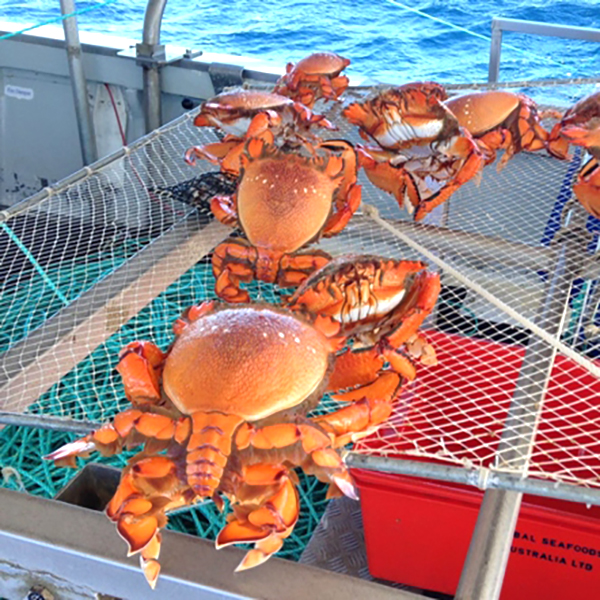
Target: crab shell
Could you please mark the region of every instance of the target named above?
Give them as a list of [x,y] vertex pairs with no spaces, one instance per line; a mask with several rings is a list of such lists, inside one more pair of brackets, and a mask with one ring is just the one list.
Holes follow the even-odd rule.
[[[422,305],[423,320],[432,309],[440,292],[439,274],[427,272],[427,265],[420,261],[395,260],[373,255],[354,255],[350,254],[338,257],[306,279],[298,288],[289,301],[289,305],[296,311],[300,310],[329,316],[340,323],[340,333],[346,336],[358,338],[362,344],[371,345],[381,337],[390,335],[400,324],[399,317],[404,317],[411,308],[417,305]],[[419,323],[406,337],[416,333]]]
[[289,62],[286,67],[286,73],[280,79],[274,89],[275,92],[292,98],[311,108],[320,97],[326,100],[337,100],[348,87],[349,79],[345,76],[340,74],[342,70],[350,64],[350,60],[331,52],[316,52],[302,59],[295,64]]
[[520,106],[520,96],[509,92],[501,91],[471,93],[455,97],[446,101],[445,104],[457,118],[461,126],[465,127],[473,136],[480,136],[501,124]]
[[459,134],[459,126],[456,118],[442,103],[447,97],[445,89],[435,82],[414,82],[385,90],[374,98],[361,103],[353,103],[343,110],[343,114],[349,122],[359,127],[361,135],[364,139],[372,138],[383,148],[389,150],[397,150],[417,145],[423,145]]
[[[560,115],[552,110],[540,111],[532,99],[522,94],[516,94],[504,91],[493,90],[462,95],[446,101],[445,104],[457,118],[460,125],[466,129],[478,142],[483,151],[487,153],[487,164],[495,160],[497,149],[505,148],[507,151],[498,164],[499,171],[512,156],[522,150],[533,151],[549,148],[549,133],[541,126],[541,119],[548,117],[556,117]],[[567,158],[564,153],[558,150],[553,154],[559,158]]]
[[[194,126],[210,126],[219,128],[231,135],[238,137],[244,137],[253,118],[261,112],[270,111],[286,115],[291,118],[297,111],[296,103],[291,99],[275,93],[258,90],[239,89],[222,93],[204,103],[200,112],[194,120]],[[302,107],[309,121],[313,115],[309,110]]]
[[332,363],[334,346],[319,330],[292,312],[265,305],[239,306],[215,310],[188,324],[181,332],[168,353],[163,372],[163,388],[169,398],[181,413],[189,415],[196,412],[217,412],[239,416],[248,421],[256,421],[295,407],[311,397],[317,401]]
[[281,152],[265,144],[262,153],[256,157],[245,156],[243,172],[237,192],[237,210],[239,222],[251,245],[283,252],[292,252],[317,238],[329,219],[336,194],[344,179],[344,169],[331,173],[331,159],[338,163],[337,156],[326,159],[307,158],[294,153]]
[[292,66],[289,72],[292,77],[299,72],[307,75],[326,75],[330,77],[336,77],[350,64],[350,60],[332,52],[316,52],[300,60],[294,65],[290,63]]
[[572,144],[585,147],[596,159],[600,159],[600,92],[595,92],[581,99],[566,111],[560,122],[556,124],[551,133],[549,144],[551,153],[556,154],[555,150],[562,148],[561,141],[567,145]]

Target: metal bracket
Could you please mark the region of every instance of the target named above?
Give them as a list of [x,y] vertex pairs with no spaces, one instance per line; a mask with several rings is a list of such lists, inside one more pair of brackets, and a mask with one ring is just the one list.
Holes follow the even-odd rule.
[[118,52],[118,56],[135,58],[137,66],[152,66],[161,67],[178,62],[184,59],[192,59],[198,56],[202,55],[203,51],[187,49],[182,53],[181,48],[162,44],[153,44],[137,43],[135,46],[131,46]]
[[243,79],[242,75],[245,68],[238,65],[234,65],[222,63],[211,63],[208,70],[216,95],[223,91],[226,87],[241,86],[243,83]]

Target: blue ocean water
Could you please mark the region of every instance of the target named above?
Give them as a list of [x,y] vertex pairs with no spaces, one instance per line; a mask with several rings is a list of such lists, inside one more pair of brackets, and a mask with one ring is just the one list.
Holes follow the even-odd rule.
[[[289,61],[296,61],[314,50],[330,50],[352,59],[347,73],[391,84],[429,78],[444,84],[453,83],[484,82],[487,78],[492,17],[522,19],[573,26],[600,27],[600,4],[597,0],[416,0],[238,0],[228,3],[201,0],[169,0],[163,20],[162,41],[201,50],[257,57],[282,65]],[[505,33],[500,74],[503,81],[594,77],[599,75],[600,44],[591,42]],[[140,39],[146,2],[142,0],[120,0],[111,4],[79,0],[76,5],[79,10],[99,6],[79,17],[80,29]],[[21,23],[36,23],[60,14],[58,0],[0,0],[0,18]],[[578,90],[555,90],[543,93],[573,100],[578,96]]]

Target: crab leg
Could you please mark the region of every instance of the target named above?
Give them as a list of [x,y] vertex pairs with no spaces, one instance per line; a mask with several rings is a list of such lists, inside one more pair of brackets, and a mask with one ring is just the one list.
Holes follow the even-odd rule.
[[314,422],[334,436],[334,447],[338,448],[355,441],[371,433],[391,415],[393,404],[398,394],[399,390],[390,398],[373,398],[363,397],[351,405],[324,416],[313,418]]
[[417,206],[421,200],[418,188],[411,174],[403,167],[389,162],[395,156],[388,151],[384,151],[374,148],[367,148],[359,146],[357,150],[359,158],[359,164],[363,167],[368,178],[376,187],[394,196],[402,209],[408,199],[408,208],[412,213],[413,207]]
[[249,293],[240,289],[240,282],[248,283],[255,279],[269,283],[275,283],[281,287],[295,287],[304,281],[309,275],[329,262],[331,258],[326,252],[319,250],[297,252],[293,254],[278,253],[272,250],[267,252],[253,246],[247,241],[241,238],[230,238],[215,248],[212,258],[213,274],[216,278],[215,291],[220,298],[233,303],[250,301]]
[[169,445],[173,440],[179,441],[188,429],[185,417],[177,419],[165,414],[159,414],[137,409],[129,409],[116,415],[112,423],[107,423],[97,430],[84,437],[62,446],[43,458],[47,460],[52,460],[59,466],[76,466],[75,457],[87,457],[92,451],[97,450],[104,456],[111,456],[120,452],[125,447],[145,443],[148,450],[149,446],[154,450],[159,450]]
[[211,199],[210,204],[211,210],[217,219],[222,223],[231,227],[237,226],[238,222],[238,216],[235,207],[235,200],[230,196],[215,196]]
[[215,248],[212,257],[213,274],[216,280],[215,291],[219,297],[229,302],[248,302],[250,298],[248,292],[240,289],[240,282],[248,283],[254,279],[254,270],[252,265],[256,263],[257,257],[257,250],[243,239],[231,238]]
[[184,161],[191,166],[196,166],[196,159],[206,160],[215,165],[221,165],[224,158],[231,152],[240,145],[243,147],[244,140],[240,138],[234,138],[227,141],[216,142],[202,146],[194,146],[189,148],[184,155]]
[[219,533],[216,540],[217,549],[236,543],[254,543],[254,548],[249,551],[235,571],[241,571],[255,567],[263,563],[281,548],[284,539],[290,535],[298,519],[299,511],[299,496],[288,468],[281,464],[260,463],[249,466],[244,466],[240,475],[234,479],[232,492],[233,504],[233,517]]
[[423,200],[418,204],[414,217],[415,221],[420,221],[432,210],[443,203],[463,185],[471,179],[478,175],[485,164],[485,158],[474,142],[461,137],[458,141],[459,148],[466,146],[464,155],[466,159],[454,177],[437,193],[427,200]]
[[285,255],[281,258],[279,266],[280,270],[277,279],[277,284],[281,287],[295,287],[301,284],[305,280],[314,272],[327,264],[331,260],[331,256],[322,250],[306,251],[297,252],[292,255]]
[[128,545],[128,556],[140,553],[140,562],[145,576],[150,586],[154,589],[160,570],[159,557],[161,541],[160,529],[167,524],[166,512],[193,503],[194,494],[181,477],[176,462],[164,456],[155,456],[149,457],[142,453],[132,458],[130,463],[123,472],[118,488],[106,508],[106,513],[109,519],[116,523],[118,532]]
[[245,449],[268,452],[285,449],[285,458],[293,464],[299,466],[308,474],[313,474],[322,481],[330,481],[346,495],[352,498],[356,498],[356,493],[349,473],[339,454],[332,446],[332,438],[319,427],[308,421],[304,423],[285,423],[266,426],[258,428],[246,423],[240,427],[236,435],[236,445],[241,450]]
[[44,457],[58,465],[76,467],[75,457],[86,457],[95,449],[105,456],[109,456],[120,452],[124,446],[131,446],[144,443],[158,449],[166,446],[174,439],[179,442],[186,429],[187,419],[174,410],[160,406],[161,400],[159,382],[165,355],[153,343],[136,341],[129,344],[123,350],[117,368],[122,377],[126,395],[134,407],[117,414],[111,423],[107,423],[97,430],[80,439],[65,445]]

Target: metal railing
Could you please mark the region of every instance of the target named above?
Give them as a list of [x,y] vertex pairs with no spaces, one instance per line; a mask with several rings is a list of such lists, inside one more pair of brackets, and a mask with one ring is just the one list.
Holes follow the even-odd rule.
[[490,55],[489,65],[488,83],[497,83],[499,74],[503,33],[505,31],[532,35],[558,37],[570,39],[575,39],[600,43],[600,29],[589,28],[585,27],[574,27],[550,24],[539,22],[511,19],[493,18],[492,23]]

